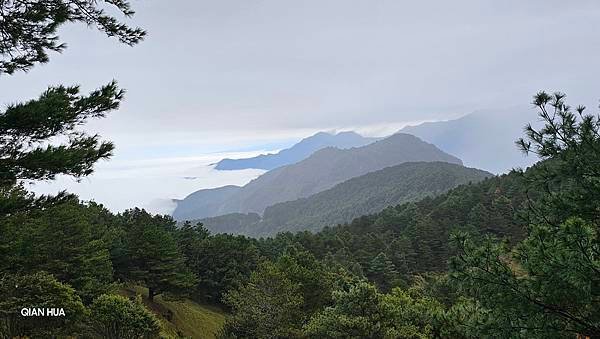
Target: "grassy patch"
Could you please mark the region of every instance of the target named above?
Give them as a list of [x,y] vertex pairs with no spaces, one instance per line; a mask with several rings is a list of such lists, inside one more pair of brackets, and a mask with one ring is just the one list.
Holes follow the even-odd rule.
[[165,337],[172,338],[214,338],[218,330],[223,326],[225,319],[225,314],[219,309],[215,307],[204,305],[188,300],[176,301],[164,300],[160,295],[154,298],[153,302],[149,301],[147,297],[148,296],[147,289],[139,287],[127,287],[121,290],[121,294],[128,296],[134,296],[141,293],[144,304],[158,316],[162,325],[162,333]]

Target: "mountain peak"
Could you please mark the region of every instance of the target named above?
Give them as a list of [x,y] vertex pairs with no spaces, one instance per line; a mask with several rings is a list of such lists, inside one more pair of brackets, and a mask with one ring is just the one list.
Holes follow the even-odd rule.
[[[214,199],[205,196],[193,218],[200,218],[230,213],[263,213],[265,208],[276,203],[303,198],[330,188],[335,185],[344,181],[367,173],[403,163],[421,161],[430,162],[437,161],[461,165],[461,160],[442,151],[433,145],[425,142],[414,136],[407,134],[401,133],[364,146],[345,149],[329,146],[320,149],[305,159],[294,164],[283,166],[265,173],[226,197],[222,193]],[[222,201],[216,206],[204,206],[215,201]],[[179,212],[179,202],[174,214]],[[183,205],[192,207],[193,203],[185,205],[185,199]],[[210,213],[205,212],[210,209]]]
[[322,131],[303,139],[291,147],[283,150],[275,154],[266,154],[244,159],[224,159],[218,162],[215,169],[220,170],[235,170],[253,168],[269,170],[301,161],[317,151],[326,147],[334,147],[340,149],[345,149],[367,145],[379,139],[373,138],[364,137],[355,132],[349,131],[342,132],[335,134]]

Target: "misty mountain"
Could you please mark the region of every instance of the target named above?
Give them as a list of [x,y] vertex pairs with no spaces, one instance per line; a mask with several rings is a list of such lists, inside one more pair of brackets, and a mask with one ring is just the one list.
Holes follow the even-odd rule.
[[[222,188],[216,190],[217,197],[211,197],[211,190],[204,190],[194,193],[177,203],[173,216],[178,220],[203,218],[232,213],[248,213],[252,212],[262,214],[265,208],[280,202],[290,201],[309,196],[325,190],[351,178],[406,162],[427,161],[440,161],[458,164],[462,164],[461,160],[442,151],[433,145],[425,142],[414,136],[407,134],[399,133],[362,147],[343,149],[330,147],[319,150],[306,159],[294,164],[277,168],[264,174],[238,189],[230,188],[224,193]],[[193,208],[198,202],[198,209]]]
[[462,184],[475,183],[493,175],[488,172],[459,165],[442,162],[409,162],[375,171],[343,182],[329,189],[305,198],[276,204],[266,208],[262,219],[256,214],[232,214],[200,220],[211,232],[220,232],[242,234],[253,236],[271,236],[284,231],[296,232],[305,230],[318,231],[325,227],[349,222],[359,216],[377,213],[388,207],[412,201],[418,201],[425,197],[439,195]]
[[531,156],[525,157],[515,145],[515,141],[523,135],[523,127],[536,118],[530,108],[522,107],[512,109],[478,111],[454,120],[435,122],[428,122],[415,126],[404,127],[400,132],[414,135],[426,141],[434,144],[441,149],[462,159],[466,166],[480,168],[495,173],[504,173],[515,167],[527,167],[534,163],[537,159]]
[[172,214],[175,219],[182,220],[197,218],[198,215],[209,216],[218,215],[219,208],[231,197],[241,189],[242,187],[231,185],[221,187],[212,189],[205,189],[197,191],[180,200],[173,200],[176,204],[176,208]]
[[332,134],[321,132],[316,134],[306,138],[289,148],[280,151],[274,154],[265,154],[250,158],[240,159],[224,159],[218,162],[215,169],[220,170],[236,170],[252,168],[269,170],[298,162],[308,157],[316,151],[328,147],[335,147],[341,149],[364,146],[379,139],[375,138],[364,137],[354,132],[341,132],[337,134]]

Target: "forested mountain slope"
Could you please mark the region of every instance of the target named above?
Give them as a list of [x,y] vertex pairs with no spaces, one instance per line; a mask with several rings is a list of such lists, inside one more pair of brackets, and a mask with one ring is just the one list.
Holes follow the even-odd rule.
[[[268,248],[283,248],[285,243],[299,242],[317,256],[323,259],[327,256],[339,263],[358,264],[361,271],[368,273],[371,265],[381,252],[397,272],[406,277],[416,272],[442,271],[447,269],[447,261],[452,251],[449,245],[450,231],[462,229],[482,234],[490,234],[500,237],[507,237],[513,241],[520,240],[525,233],[524,226],[525,222],[516,211],[525,206],[527,201],[525,180],[522,173],[514,172],[499,177],[490,177],[480,182],[462,185],[434,198],[428,197],[416,202],[411,202],[389,207],[378,213],[362,216],[347,224],[324,228],[319,233],[302,232],[294,234],[290,232],[279,234],[275,237],[264,240]],[[530,197],[535,197],[537,192],[529,192]]]
[[308,157],[315,152],[326,147],[333,147],[341,149],[364,146],[379,139],[375,138],[364,137],[354,132],[348,132],[342,132],[335,134],[321,132],[303,139],[299,142],[291,147],[280,151],[274,154],[263,154],[255,157],[242,159],[224,159],[218,162],[215,169],[220,170],[235,170],[252,168],[269,170],[298,162]]
[[[232,213],[247,213],[252,212],[262,214],[265,208],[280,202],[290,201],[309,196],[330,188],[348,179],[387,167],[397,165],[405,162],[426,161],[440,161],[461,164],[461,160],[440,150],[433,145],[425,142],[411,135],[399,133],[365,146],[343,150],[331,147],[320,150],[301,162],[275,169],[264,174],[249,183],[227,198],[223,203],[208,212],[203,205],[195,211],[189,197],[178,203],[173,215],[177,219],[196,219]],[[210,193],[214,190],[203,190],[206,201],[212,201]],[[180,205],[193,212],[187,213],[185,218],[181,218],[182,210]],[[220,189],[214,189],[221,195]]]
[[478,182],[493,175],[487,172],[444,162],[411,162],[389,167],[348,180],[329,189],[306,198],[276,204],[266,208],[262,220],[255,214],[232,214],[199,220],[209,229],[214,232],[236,233],[254,236],[268,236],[284,231],[296,232],[305,230],[318,231],[324,227],[348,222],[357,217],[382,211],[387,207],[410,201],[418,201],[425,197],[439,195],[459,185],[471,182]]

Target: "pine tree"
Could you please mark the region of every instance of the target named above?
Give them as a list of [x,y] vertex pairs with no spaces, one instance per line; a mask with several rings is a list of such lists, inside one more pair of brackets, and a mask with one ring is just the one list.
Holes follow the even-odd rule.
[[260,264],[257,270],[252,273],[249,283],[240,288],[226,293],[225,302],[232,308],[232,315],[227,321],[221,334],[222,338],[290,338],[299,337],[302,318],[302,309],[303,300],[299,285],[290,280],[282,270],[272,263],[267,261]]
[[[58,174],[72,175],[78,178],[92,173],[94,164],[99,160],[110,157],[114,147],[112,143],[100,141],[99,135],[89,135],[75,129],[91,119],[102,117],[118,108],[124,93],[114,81],[86,95],[81,95],[78,86],[51,86],[36,99],[23,103],[9,104],[4,110],[0,110],[0,213],[0,217],[15,210],[6,208],[33,208],[46,200],[46,197],[38,200],[31,197],[20,197],[18,206],[10,206],[15,203],[14,188],[18,180],[26,179],[43,180],[53,179]],[[66,23],[82,22],[89,26],[95,26],[109,36],[116,37],[123,43],[134,45],[143,39],[145,32],[139,28],[131,28],[105,12],[107,4],[128,17],[134,14],[128,1],[101,1],[105,4],[90,0],[23,0],[23,1],[0,1],[0,75],[29,70],[36,64],[48,62],[48,51],[61,52],[65,47],[56,34],[59,27]],[[22,205],[29,200],[30,206]],[[64,140],[60,145],[55,140]],[[59,194],[58,198],[63,198],[65,194]]]
[[377,285],[381,290],[385,291],[389,291],[393,287],[399,283],[398,278],[398,273],[396,268],[392,261],[390,260],[384,252],[380,252],[372,259],[367,268],[367,277]]
[[104,0],[99,5],[98,1],[88,0],[23,0],[19,1],[0,1],[0,9],[2,13],[0,20],[0,75],[4,73],[11,74],[16,71],[26,71],[32,68],[36,63],[44,63],[49,61],[48,51],[59,52],[64,50],[66,46],[56,34],[59,27],[66,23],[80,22],[97,28],[108,36],[115,37],[121,42],[130,45],[134,45],[144,38],[145,32],[139,28],[131,28],[107,13],[105,5],[110,5],[110,12],[119,12],[128,17],[134,14],[129,2],[125,0],[114,1]]
[[155,338],[159,337],[160,323],[153,313],[146,309],[140,297],[135,300],[130,300],[122,296],[114,295],[102,295],[94,301],[90,308],[90,313],[89,322],[93,332],[103,338],[112,339],[126,339],[149,338]]
[[517,143],[523,151],[538,154],[543,160],[522,175],[529,191],[537,192],[536,199],[529,199],[524,214],[529,222],[526,238],[512,249],[506,242],[497,242],[489,238],[480,243],[464,233],[453,237],[459,253],[452,260],[452,277],[465,295],[473,298],[478,306],[469,318],[481,320],[468,325],[480,335],[544,337],[563,337],[578,334],[594,337],[600,336],[600,245],[599,239],[600,183],[600,122],[598,117],[584,114],[584,107],[578,107],[575,114],[564,101],[564,94],[557,93],[550,95],[540,91],[533,99],[546,126],[538,130],[530,126],[526,127],[527,140],[521,138]]
[[81,205],[76,201],[72,201],[41,210],[36,210],[15,215],[1,223],[3,232],[3,236],[0,242],[8,250],[0,267],[4,271],[29,273],[43,271],[53,274],[59,281],[67,283],[74,288],[84,301],[88,304],[94,298],[109,291],[112,287],[113,273],[109,250],[109,238],[102,238],[107,231],[106,227],[92,224],[96,211]]
[[[32,337],[48,338],[76,334],[76,326],[83,318],[85,314],[85,309],[79,297],[73,288],[56,280],[52,275],[42,272],[24,275],[16,274],[0,274],[0,334],[3,338]],[[44,311],[48,308],[63,308],[65,316],[48,317],[22,316],[21,311],[25,308],[40,308]]]
[[119,276],[129,281],[142,283],[149,289],[149,299],[152,300],[157,295],[167,292],[178,294],[191,287],[196,283],[196,279],[186,266],[183,256],[179,249],[174,233],[174,223],[172,219],[159,216],[153,216],[143,210],[133,209],[124,213],[123,218],[125,222],[124,247],[123,257],[115,258]]

